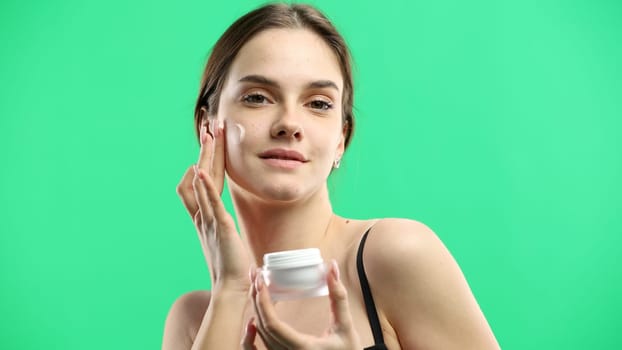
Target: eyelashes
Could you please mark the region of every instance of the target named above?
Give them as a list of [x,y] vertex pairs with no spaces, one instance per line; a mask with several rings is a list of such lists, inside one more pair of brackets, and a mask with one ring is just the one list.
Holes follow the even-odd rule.
[[251,93],[253,94],[248,94],[243,96],[242,101],[247,103],[254,104],[264,104],[262,103],[268,99],[264,96],[258,93]]
[[309,105],[312,105],[312,108],[322,110],[329,110],[333,108],[333,104],[329,102],[322,100],[314,100],[310,102]]
[[[252,94],[247,94],[242,97],[242,101],[247,104],[255,106],[262,105],[268,102],[267,97],[259,93],[250,93]],[[316,99],[304,105],[309,105],[313,109],[323,111],[327,111],[333,109],[333,103],[329,102],[322,99]]]

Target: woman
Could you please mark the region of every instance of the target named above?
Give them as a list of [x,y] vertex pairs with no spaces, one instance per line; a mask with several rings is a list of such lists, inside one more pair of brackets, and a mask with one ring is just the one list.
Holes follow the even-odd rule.
[[[458,266],[435,234],[423,224],[405,219],[352,220],[334,215],[325,182],[332,169],[338,166],[350,139],[354,123],[352,111],[353,95],[349,52],[341,36],[322,14],[310,6],[274,4],[252,11],[235,22],[217,42],[207,63],[195,112],[195,123],[201,146],[198,164],[188,169],[178,187],[178,193],[195,223],[212,277],[212,290],[186,293],[173,304],[166,322],[162,349],[347,349],[360,349],[366,347],[396,349],[497,349],[498,345]],[[330,297],[273,303],[260,275],[255,272],[265,253],[310,247],[318,247],[325,261],[331,262],[327,280]],[[239,223],[241,236],[220,198],[225,173]]]

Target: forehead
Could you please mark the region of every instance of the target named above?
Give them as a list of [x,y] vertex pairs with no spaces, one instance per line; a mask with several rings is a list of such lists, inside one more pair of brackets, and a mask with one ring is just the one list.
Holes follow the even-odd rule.
[[269,29],[259,33],[250,40],[243,46],[234,60],[229,72],[229,82],[235,83],[242,77],[253,74],[266,76],[279,82],[284,86],[301,85],[318,80],[333,80],[342,92],[343,82],[339,61],[336,55],[320,36],[306,29]]

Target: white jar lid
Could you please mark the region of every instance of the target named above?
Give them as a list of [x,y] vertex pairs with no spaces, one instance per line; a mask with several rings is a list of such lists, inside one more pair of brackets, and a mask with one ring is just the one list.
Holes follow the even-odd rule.
[[284,251],[265,254],[263,258],[264,264],[264,268],[268,270],[292,268],[313,265],[322,264],[323,262],[319,248],[306,248],[308,249],[303,249]]

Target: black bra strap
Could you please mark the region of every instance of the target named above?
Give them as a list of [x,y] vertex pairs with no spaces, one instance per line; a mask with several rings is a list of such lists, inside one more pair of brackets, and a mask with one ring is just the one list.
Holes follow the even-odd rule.
[[383,336],[376,308],[365,272],[363,262],[363,249],[367,236],[371,229],[371,226],[364,234],[361,240],[357,255],[357,268],[366,310],[374,339],[376,345],[384,344]]

